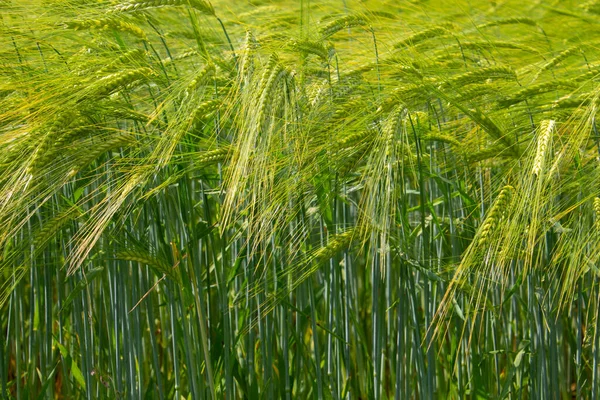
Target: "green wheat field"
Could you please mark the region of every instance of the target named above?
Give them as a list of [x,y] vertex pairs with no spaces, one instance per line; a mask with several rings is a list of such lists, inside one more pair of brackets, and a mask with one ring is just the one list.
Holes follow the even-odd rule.
[[600,399],[600,130],[596,118],[600,104],[600,0],[187,0],[0,0],[0,399],[286,399]]

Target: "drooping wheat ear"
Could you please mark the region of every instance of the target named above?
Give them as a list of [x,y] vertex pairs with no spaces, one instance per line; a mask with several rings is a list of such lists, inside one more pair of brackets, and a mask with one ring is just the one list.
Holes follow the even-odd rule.
[[37,248],[41,248],[48,243],[65,224],[81,214],[80,208],[76,206],[72,206],[61,212],[45,223],[40,231],[35,235],[33,244]]
[[246,83],[245,80],[247,80],[248,76],[251,75],[254,69],[254,55],[255,51],[258,46],[258,42],[250,31],[246,31],[246,34],[243,47],[242,48],[240,60],[239,65],[239,73],[238,75],[241,82]]
[[[340,102],[341,104],[337,105],[331,117],[331,122],[337,121],[341,122],[347,118],[356,115],[357,110],[364,110],[365,105],[364,103],[364,99],[360,98],[356,98],[346,102]],[[339,99],[350,98],[350,96],[344,97],[344,94],[351,94],[357,87],[349,87],[345,85],[340,85],[341,87],[336,85],[333,89],[333,93],[334,99]]]
[[127,249],[119,251],[115,255],[116,259],[136,262],[156,268],[160,272],[178,281],[179,279],[179,275],[173,273],[173,267],[167,261],[162,259],[160,256],[152,254],[150,252],[135,248],[133,249]]
[[406,84],[394,89],[383,99],[379,109],[382,112],[388,111],[394,108],[397,104],[402,103],[407,104],[413,102],[418,102],[419,100],[426,99],[429,94],[426,86],[421,84]]
[[322,59],[322,60],[326,62],[332,57],[335,52],[332,46],[327,46],[323,43],[319,41],[301,40],[292,40],[289,46],[300,53],[305,56],[311,55],[315,55]]
[[131,85],[137,82],[143,81],[156,74],[152,69],[145,67],[119,72],[103,77],[94,84],[92,88],[92,95],[99,96],[105,96],[127,86]]
[[395,48],[409,47],[414,46],[426,40],[433,38],[442,36],[451,35],[451,32],[443,26],[436,26],[414,34],[399,42],[394,45]]
[[355,172],[357,166],[366,156],[370,147],[369,143],[362,143],[349,149],[344,152],[342,156],[338,157],[335,166],[336,171],[338,176],[342,177]]
[[480,234],[478,241],[479,246],[487,243],[490,235],[494,230],[499,220],[505,213],[507,207],[515,191],[514,187],[506,184],[501,191],[489,212],[484,222],[481,227]]
[[591,79],[595,79],[600,73],[600,64],[596,63],[593,63],[586,67],[586,68],[585,72],[573,78],[573,81],[577,83],[584,82],[585,82]]
[[107,112],[120,119],[126,119],[134,121],[147,122],[150,117],[146,114],[134,110],[130,108],[124,107],[112,107],[107,110]]
[[191,57],[198,56],[199,54],[197,50],[189,49],[177,55],[172,57],[173,58],[169,57],[163,59],[162,62],[164,65],[168,65],[176,61],[185,59]]
[[539,176],[542,170],[546,154],[547,149],[555,126],[555,120],[543,120],[540,124],[539,135],[537,143],[536,155],[535,155],[532,172],[534,176]]
[[533,85],[521,90],[509,98],[501,100],[498,104],[502,107],[507,107],[524,101],[532,98],[532,97],[550,92],[560,89],[574,89],[578,86],[573,82],[561,80],[557,80],[534,85]]
[[463,91],[462,86],[484,82],[490,79],[495,80],[499,79],[510,80],[516,80],[517,77],[515,72],[512,68],[504,66],[495,66],[493,67],[483,68],[455,76],[444,82],[439,86],[444,87],[449,86],[460,87]]
[[554,101],[549,107],[555,110],[562,110],[572,108],[576,108],[591,104],[593,99],[590,99],[589,93],[585,93],[581,95],[568,94]]
[[210,115],[222,104],[222,100],[210,100],[202,103],[190,114],[189,118],[189,122],[192,126],[196,124]]
[[204,166],[215,164],[221,162],[227,161],[231,154],[231,150],[229,146],[224,146],[214,150],[204,152],[199,155],[196,159],[196,164]]
[[146,34],[142,29],[130,23],[110,18],[104,18],[100,19],[94,19],[75,21],[70,21],[64,24],[65,28],[69,29],[78,30],[94,29],[103,30],[115,30],[130,33],[142,39],[146,39]]
[[281,81],[286,79],[289,74],[288,70],[278,61],[278,57],[275,56],[270,59],[267,69],[263,75],[263,79],[261,83],[261,94],[259,100],[257,117],[257,121],[261,124],[267,114],[268,106],[273,102],[273,95]]
[[[404,122],[404,118],[406,114],[406,108],[402,105],[397,105],[388,115],[383,124],[382,144],[385,151],[386,162],[390,161],[391,158],[395,158],[400,143],[395,139],[400,125]],[[415,114],[420,112],[416,112]]]
[[61,138],[64,134],[65,129],[75,120],[76,114],[68,111],[66,112],[62,112],[56,116],[49,126],[47,131],[42,138],[38,145],[34,148],[34,152],[31,167],[32,171],[38,171],[43,169],[55,156],[57,148],[57,144],[62,144]]
[[347,249],[351,243],[354,233],[354,229],[350,229],[340,234],[334,236],[330,238],[326,246],[320,248],[314,253],[314,257],[315,261],[320,262],[326,261],[331,258],[335,255],[342,250]]
[[[393,141],[398,131],[400,125],[403,120],[407,115],[407,111],[405,106],[403,104],[399,104],[389,113],[386,119],[383,124],[383,136],[386,143]],[[428,114],[418,111],[410,113],[410,115],[413,120],[418,125],[422,124],[428,126]]]
[[372,71],[376,68],[376,63],[374,62],[367,62],[365,63],[361,63],[361,65],[353,69],[347,70],[349,71],[344,74],[344,77],[348,78],[353,77],[357,78],[361,76],[363,74]]
[[[90,128],[85,126],[76,126],[61,133],[54,143],[54,147],[55,151],[64,151],[66,146],[71,145],[74,141],[79,139],[90,134]],[[53,156],[54,152],[50,155]]]
[[328,99],[328,94],[330,94],[330,90],[329,79],[323,78],[311,85],[308,89],[307,98],[309,106],[314,108],[320,105],[323,101]]
[[50,126],[49,131],[55,132],[63,130],[67,128],[74,122],[78,115],[74,112],[70,111],[66,111],[60,113],[55,117]]
[[210,2],[205,0],[134,0],[114,6],[114,10],[120,12],[125,12],[141,10],[152,8],[168,6],[189,6],[205,14],[211,15],[215,15],[214,9]]
[[410,78],[414,78],[423,79],[423,75],[413,66],[403,64],[406,62],[404,59],[398,60],[393,58],[386,60],[386,64],[393,64],[393,73],[403,77],[406,76]]
[[433,131],[423,135],[421,139],[426,140],[441,142],[449,144],[456,146],[460,146],[460,142],[455,138],[452,136],[444,134],[438,131]]
[[333,151],[336,151],[353,147],[358,144],[366,143],[364,142],[371,140],[374,135],[374,130],[365,129],[357,132],[351,133],[342,137],[333,143],[331,144]]
[[543,72],[555,66],[561,62],[580,49],[578,45],[565,50],[555,57],[550,60],[540,68],[540,69],[536,74],[533,80],[535,81],[539,76]]
[[203,83],[205,83],[208,78],[214,75],[214,73],[216,70],[214,63],[209,63],[201,70],[198,73],[190,82],[187,87],[185,91],[186,96],[189,96],[197,87]]
[[499,49],[516,50],[520,50],[534,54],[538,54],[541,52],[539,50],[529,46],[518,43],[503,41],[499,41],[493,40],[487,41],[462,42],[460,44],[461,49],[471,49],[476,50],[489,49],[494,50]]
[[479,25],[475,28],[480,29],[497,26],[508,25],[520,24],[532,26],[537,26],[537,22],[531,18],[523,17],[509,17],[511,18],[506,18],[493,21]]
[[266,86],[270,76],[278,66],[280,66],[279,56],[275,53],[272,53],[270,56],[268,61],[263,71],[260,82],[259,93],[263,92]]
[[98,77],[106,76],[105,74],[115,70],[115,69],[122,68],[121,64],[134,60],[140,60],[144,58],[146,53],[140,49],[133,49],[124,53],[112,61],[95,72]]
[[124,134],[118,134],[105,139],[99,143],[97,138],[84,141],[82,141],[81,146],[83,148],[90,148],[91,150],[78,155],[72,164],[73,168],[69,171],[68,175],[71,177],[75,175],[84,168],[94,162],[97,158],[106,153],[132,145],[135,141],[134,135]]
[[37,172],[43,170],[47,163],[51,161],[55,153],[53,150],[53,144],[58,137],[59,133],[55,131],[51,131],[44,136],[41,141],[40,145],[35,149],[30,169],[29,170],[30,173]]
[[362,16],[356,15],[349,15],[334,20],[324,26],[321,30],[321,34],[323,38],[327,38],[344,29],[345,29],[357,26],[366,26],[368,23],[366,19]]
[[593,201],[593,207],[595,215],[595,225],[598,230],[600,230],[600,199],[599,197],[595,197]]
[[488,83],[483,83],[479,84],[475,84],[471,86],[462,88],[460,92],[456,98],[459,102],[467,102],[472,101],[481,97],[492,94],[497,94],[497,87]]

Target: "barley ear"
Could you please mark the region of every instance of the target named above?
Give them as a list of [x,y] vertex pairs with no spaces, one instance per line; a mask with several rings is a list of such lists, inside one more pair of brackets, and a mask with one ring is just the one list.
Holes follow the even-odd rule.
[[539,135],[537,145],[536,154],[534,160],[532,173],[536,176],[540,175],[542,171],[547,150],[555,125],[555,120],[545,120],[540,123]]

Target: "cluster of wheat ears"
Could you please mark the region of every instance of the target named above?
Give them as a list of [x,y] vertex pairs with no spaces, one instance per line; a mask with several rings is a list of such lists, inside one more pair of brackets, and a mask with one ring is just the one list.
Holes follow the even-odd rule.
[[334,0],[317,1],[251,0],[0,0],[0,367],[0,398],[26,399],[86,398],[153,399],[505,399],[600,398],[600,138],[595,115],[600,102],[600,1]]

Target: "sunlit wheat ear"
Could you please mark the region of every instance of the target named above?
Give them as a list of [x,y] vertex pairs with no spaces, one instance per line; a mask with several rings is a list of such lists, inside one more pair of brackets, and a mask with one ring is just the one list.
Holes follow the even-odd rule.
[[105,18],[103,19],[83,20],[69,21],[64,24],[65,28],[76,30],[115,30],[124,32],[128,32],[142,39],[146,39],[146,33],[140,28],[131,23],[110,18]]
[[313,256],[316,262],[322,262],[327,260],[339,253],[342,249],[347,249],[351,243],[355,232],[351,229],[339,234],[331,237],[326,246],[319,249],[315,252]]
[[464,50],[466,49],[473,50],[485,50],[489,51],[496,50],[519,50],[531,54],[539,54],[540,50],[527,45],[514,42],[501,41],[497,40],[487,40],[485,41],[467,41],[463,42],[461,41],[459,46]]
[[[436,312],[436,317],[440,322],[446,319],[454,306],[453,302],[457,295],[462,291],[464,287],[482,289],[478,294],[472,293],[471,301],[486,302],[490,301],[484,293],[491,280],[496,279],[497,275],[501,275],[506,261],[502,253],[503,249],[498,242],[510,246],[512,239],[506,227],[511,225],[511,219],[514,212],[513,206],[517,197],[515,188],[511,185],[504,185],[485,217],[473,240],[462,256],[462,260],[454,272],[447,290]],[[435,334],[440,335],[442,327],[435,326]],[[476,279],[472,280],[469,274],[475,274]],[[496,271],[489,271],[493,267]],[[477,309],[480,305],[475,304]],[[509,253],[514,250],[510,248]]]
[[323,26],[320,31],[323,38],[327,38],[344,29],[359,26],[364,26],[368,25],[368,21],[364,16],[358,15],[350,15],[341,17],[330,22]]
[[118,69],[122,69],[124,65],[126,65],[130,63],[134,64],[137,62],[142,62],[147,55],[145,51],[141,49],[132,49],[120,55],[106,65],[102,66],[102,68],[98,69],[95,73],[98,78],[101,78],[106,76],[112,72],[117,72]]
[[81,142],[82,147],[88,146],[93,149],[87,152],[77,155],[74,159],[72,167],[66,176],[73,177],[79,172],[105,153],[127,147],[135,143],[135,139],[131,135],[121,134],[116,134],[109,138],[107,138],[98,143],[98,140],[90,140]]
[[81,215],[81,210],[76,206],[71,206],[58,214],[47,222],[35,236],[33,244],[36,248],[43,249],[46,244],[58,233],[63,226]]
[[213,150],[205,152],[199,155],[195,160],[198,164],[204,166],[223,162],[229,159],[231,148],[225,146],[218,149]]
[[442,36],[453,35],[448,29],[452,29],[452,24],[448,24],[444,26],[439,26],[430,28],[410,36],[394,45],[395,48],[400,48],[416,46],[418,44],[427,40],[435,38]]
[[[245,86],[240,88],[240,109],[235,122],[244,134],[237,137],[230,167],[225,180],[229,188],[224,203],[224,219],[228,221],[243,207],[249,211],[248,216],[253,245],[256,246],[268,238],[272,229],[280,224],[282,213],[285,207],[281,202],[286,193],[292,186],[285,185],[277,176],[289,168],[293,168],[298,160],[292,159],[282,160],[277,158],[282,152],[286,153],[294,146],[298,133],[294,125],[289,125],[283,130],[279,129],[282,121],[294,121],[296,108],[294,73],[284,66],[276,54],[272,54],[264,65],[261,74],[255,73]],[[264,197],[268,192],[276,193],[268,200]]]
[[545,120],[540,123],[539,134],[538,133],[536,152],[533,164],[532,175],[539,176],[542,171],[546,157],[546,153],[554,130],[555,124],[555,120]]
[[506,107],[520,103],[528,100],[535,99],[536,96],[545,94],[557,90],[573,90],[577,88],[576,82],[572,81],[558,80],[546,82],[530,86],[519,91],[510,97],[499,102],[500,106]]
[[455,146],[458,148],[462,143],[454,137],[450,135],[441,133],[436,130],[432,131],[427,133],[422,134],[421,138],[424,140],[435,141],[450,144]]
[[374,137],[375,132],[371,130],[366,129],[361,131],[348,134],[348,135],[340,137],[337,141],[332,144],[333,150],[335,151],[343,149],[350,148],[367,141]]
[[581,46],[574,46],[563,51],[558,55],[550,60],[545,64],[541,67],[532,80],[533,81],[537,80],[543,72],[551,69],[575,53],[581,50]]
[[216,66],[212,63],[208,63],[205,67],[200,70],[197,74],[190,82],[186,88],[184,92],[185,96],[189,96],[201,85],[207,82],[207,80],[214,76],[216,71]]
[[250,31],[246,31],[244,42],[241,52],[239,64],[238,82],[240,85],[247,84],[250,77],[254,70],[254,59],[255,53],[258,47],[258,42]]
[[151,69],[146,67],[145,67],[117,72],[99,79],[91,86],[88,96],[100,96],[98,97],[106,96],[125,87],[141,83],[154,76],[156,76],[155,72]]
[[322,59],[323,61],[328,62],[335,53],[334,49],[330,46],[326,46],[323,42],[318,41],[300,40],[292,40],[289,45],[290,48],[300,53],[305,56],[314,55]]
[[596,77],[600,74],[600,65],[596,64],[592,65],[584,72],[575,77],[572,81],[575,83],[580,83],[588,81]]
[[211,116],[222,104],[222,102],[218,100],[209,100],[199,104],[189,115],[189,119],[188,123],[189,127],[193,127],[204,119]]
[[56,146],[61,144],[61,139],[64,134],[64,130],[68,128],[75,118],[75,114],[72,112],[64,112],[57,115],[49,127],[47,132],[42,137],[38,146],[34,147],[33,154],[33,158],[31,163],[30,172],[39,171],[46,167],[48,162],[55,156]]
[[516,81],[517,76],[515,72],[512,68],[505,66],[493,66],[495,67],[482,68],[475,71],[471,71],[457,76],[454,76],[448,80],[440,84],[440,89],[446,88],[449,86],[461,88],[461,90],[465,90],[464,86],[480,83],[490,80],[503,80]]
[[515,191],[514,187],[508,185],[503,187],[493,205],[489,211],[479,231],[479,236],[478,245],[483,246],[487,244],[491,235],[498,224],[498,221],[506,211],[507,206],[508,206]]
[[520,24],[532,26],[538,26],[538,23],[533,19],[526,17],[508,17],[510,18],[505,18],[492,21],[481,24],[477,26],[477,29],[482,29],[499,26],[508,25],[513,25]]

